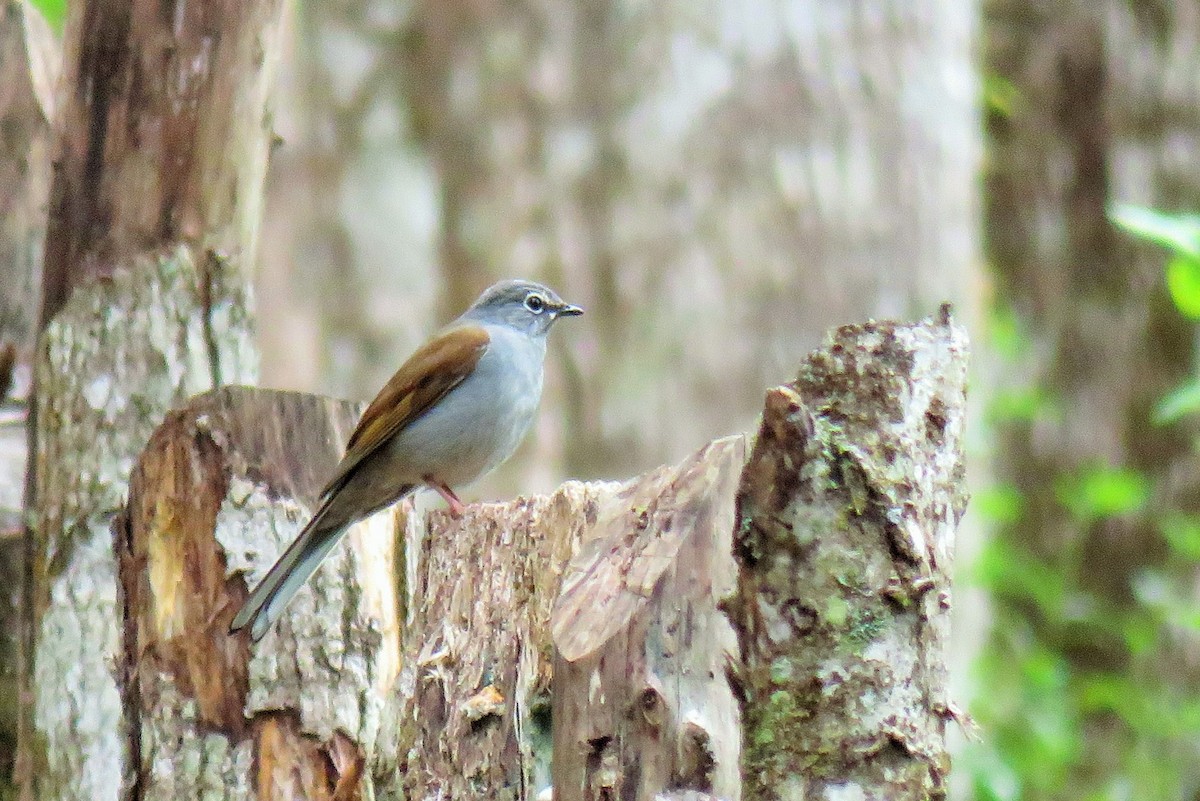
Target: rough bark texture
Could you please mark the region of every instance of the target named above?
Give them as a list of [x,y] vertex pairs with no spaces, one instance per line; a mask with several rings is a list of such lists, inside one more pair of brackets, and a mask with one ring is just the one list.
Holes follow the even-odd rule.
[[459,521],[440,511],[427,517],[409,516],[407,530],[407,619],[403,649],[405,666],[388,717],[398,729],[388,743],[396,749],[374,768],[383,775],[402,771],[392,782],[405,799],[446,798],[533,799],[550,786],[552,652],[548,620],[567,563],[593,530],[599,511],[615,500],[617,484],[568,482],[549,496],[519,499],[503,504],[472,505]]
[[[186,248],[158,259],[141,260],[114,273],[110,279],[79,289],[43,334],[37,377],[36,534],[32,578],[33,624],[29,681],[37,741],[22,741],[26,788],[34,798],[114,799],[121,789],[127,759],[114,666],[119,665],[120,615],[110,526],[114,514],[124,506],[128,478],[135,459],[165,410],[212,385],[214,373],[253,378],[254,360],[243,303],[226,287],[239,285],[240,275],[198,270]],[[217,310],[209,306],[210,298],[223,298]]]
[[24,527],[21,516],[27,456],[26,414],[31,374],[30,367],[37,320],[37,300],[51,170],[50,143],[54,103],[53,90],[59,67],[59,46],[39,13],[22,0],[8,0],[0,6],[0,589],[0,711],[0,797],[6,797],[16,749],[18,709],[19,591],[22,581]]
[[65,36],[65,71],[56,159],[58,163],[50,199],[50,227],[44,261],[42,321],[50,320],[82,277],[102,276],[125,264],[130,256],[182,241],[248,264],[256,249],[271,123],[267,101],[278,51],[279,0],[252,2],[182,2],[164,10],[150,0],[87,1],[72,5]]
[[400,664],[392,515],[385,513],[358,524],[293,603],[274,632],[256,647],[226,631],[245,596],[307,519],[319,491],[336,464],[361,409],[348,403],[293,393],[234,387],[203,395],[167,417],[143,453],[133,477],[127,515],[117,530],[124,617],[124,702],[134,762],[132,775],[134,799],[230,798],[287,799],[357,799],[372,788],[361,785],[383,721],[382,711]]
[[943,736],[949,712],[942,659],[948,624],[950,547],[963,500],[961,460],[965,343],[961,330],[944,321],[907,326],[882,323],[843,329],[829,347],[812,356],[797,385],[770,393],[763,432],[746,469],[744,436],[715,441],[684,461],[623,483],[566,484],[551,496],[472,506],[457,521],[442,511],[420,516],[410,501],[357,525],[264,641],[253,647],[225,630],[238,605],[304,521],[354,422],[354,406],[294,393],[232,387],[207,394],[168,416],[140,458],[126,514],[117,526],[124,622],[123,696],[130,735],[132,797],[299,798],[540,798],[575,799],[739,799],[739,768],[754,770],[751,793],[811,779],[810,789],[852,785],[868,798],[938,794],[946,767]]
[[[1156,526],[1165,514],[1200,512],[1193,420],[1169,426],[1153,425],[1151,410],[1160,398],[1196,372],[1195,326],[1172,307],[1162,286],[1163,253],[1115,230],[1106,217],[1111,203],[1132,203],[1171,210],[1200,210],[1200,75],[1194,60],[1200,48],[1200,3],[997,0],[988,4],[986,68],[1010,87],[1008,102],[993,107],[987,121],[994,149],[987,181],[986,233],[1000,291],[1030,339],[1019,364],[1004,371],[1006,396],[1044,399],[1031,414],[1001,420],[998,474],[1020,493],[1020,520],[1001,532],[1002,556],[1062,575],[1072,610],[1038,609],[1038,601],[1016,587],[1001,587],[995,645],[999,665],[1055,660],[1062,693],[1085,693],[1086,683],[1123,676],[1139,687],[1165,686],[1164,697],[1190,698],[1200,677],[1200,647],[1194,633],[1164,633],[1162,651],[1138,660],[1122,627],[1108,623],[1138,611],[1138,583],[1163,564],[1168,549]],[[1143,794],[1192,797],[1200,786],[1200,759],[1194,739],[1136,732],[1106,704],[1072,713],[1069,699],[1055,702],[1064,716],[1079,715],[1071,751],[1043,760],[1031,752],[1024,791],[1037,798],[1109,793],[1115,782],[1132,782]],[[1071,506],[1081,478],[1096,467],[1136,469],[1155,493],[1140,513],[1081,517]],[[1027,728],[1027,710],[1047,703],[1031,696],[1028,706],[997,710],[996,724],[1017,733]],[[1182,586],[1194,586],[1194,564],[1177,577]],[[1158,777],[1167,782],[1160,790],[1145,785]],[[1167,776],[1177,772],[1182,782],[1172,787]]]
[[120,661],[116,574],[109,520],[123,505],[129,471],[154,427],[170,407],[215,384],[255,379],[244,277],[251,272],[269,142],[268,94],[276,45],[279,2],[176,3],[166,11],[148,0],[86,1],[70,6],[43,278],[42,338],[36,363],[30,506],[35,533],[27,564],[23,673],[27,706],[23,709],[19,773],[25,798],[114,799],[131,773],[114,670]]
[[760,432],[738,488],[734,550],[739,566],[736,596],[729,605],[744,657],[737,680],[744,707],[743,793],[746,799],[836,798],[921,800],[944,796],[949,763],[945,742],[946,723],[955,715],[947,691],[946,648],[949,635],[950,582],[955,529],[966,505],[962,455],[967,361],[966,334],[947,317],[910,325],[877,323],[839,328],[827,345],[810,356],[795,383],[769,391]]
[[733,591],[736,570],[730,546],[734,524],[734,492],[745,457],[744,437],[732,437],[712,443],[678,465],[660,469],[624,485],[599,507],[585,543],[568,569],[552,622],[555,650],[553,693],[554,783],[556,799],[653,801],[664,793],[693,791],[724,799],[739,799],[740,714],[725,673],[737,660],[736,638],[718,603]]

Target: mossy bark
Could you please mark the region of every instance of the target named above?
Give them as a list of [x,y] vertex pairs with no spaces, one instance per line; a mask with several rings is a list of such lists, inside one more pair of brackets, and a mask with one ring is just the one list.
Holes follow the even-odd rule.
[[946,647],[949,635],[950,588],[955,528],[966,504],[962,456],[967,358],[965,333],[947,318],[908,325],[877,323],[839,328],[825,346],[810,356],[795,383],[769,391],[761,427],[738,491],[734,550],[739,566],[736,596],[728,603],[744,659],[736,679],[744,710],[743,793],[748,800],[829,797],[921,800],[945,795],[949,765],[944,732],[955,712],[947,693]]

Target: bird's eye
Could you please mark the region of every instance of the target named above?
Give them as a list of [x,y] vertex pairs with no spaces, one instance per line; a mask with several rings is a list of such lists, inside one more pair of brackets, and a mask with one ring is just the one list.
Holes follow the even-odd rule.
[[530,294],[525,300],[524,304],[528,310],[535,314],[539,314],[545,309],[546,303],[545,299],[541,295],[535,294]]

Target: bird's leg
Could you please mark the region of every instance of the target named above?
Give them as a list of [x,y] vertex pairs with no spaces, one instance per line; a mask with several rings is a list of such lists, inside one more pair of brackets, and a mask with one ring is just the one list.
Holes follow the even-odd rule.
[[425,481],[428,486],[433,489],[446,501],[450,508],[450,513],[452,517],[457,518],[461,517],[465,510],[465,506],[457,496],[445,483],[435,480],[430,476],[426,476]]

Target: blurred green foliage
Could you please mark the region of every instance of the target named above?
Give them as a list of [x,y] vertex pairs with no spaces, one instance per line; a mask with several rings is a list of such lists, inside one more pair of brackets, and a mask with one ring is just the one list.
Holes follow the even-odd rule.
[[[995,597],[993,639],[975,666],[979,693],[971,708],[985,735],[969,749],[960,767],[969,771],[974,797],[982,801],[1016,801],[1020,799],[1079,799],[1086,801],[1189,798],[1197,789],[1184,784],[1195,775],[1194,762],[1200,730],[1200,697],[1162,664],[1166,645],[1200,637],[1200,610],[1193,584],[1200,557],[1200,517],[1154,503],[1155,487],[1147,475],[1122,465],[1090,464],[1059,476],[1051,497],[1079,533],[1110,519],[1132,516],[1152,523],[1166,554],[1159,564],[1135,573],[1129,587],[1132,602],[1118,606],[1088,589],[1083,536],[1067,535],[1052,558],[1027,551],[1019,535],[1021,525],[1038,524],[1027,519],[1030,500],[1017,486],[1001,483],[979,494],[974,506],[996,529],[969,577]],[[1200,216],[1123,206],[1111,210],[1112,222],[1131,235],[1169,250],[1163,279],[1177,310],[1188,319],[1200,320]],[[1061,414],[1053,392],[1032,379],[1029,384],[997,394],[988,405],[987,422],[993,427],[1029,426]],[[1032,337],[1012,310],[1001,306],[989,319],[988,343],[1012,376],[1031,374]],[[1200,413],[1200,378],[1194,378],[1160,400],[1153,421],[1163,426]],[[1080,777],[1080,766],[1098,761],[1082,759],[1098,726],[1118,735],[1105,740],[1121,746],[1103,755],[1106,772]],[[1105,659],[1078,658],[1089,649],[1102,649]]]
[[40,12],[55,32],[61,34],[65,20],[67,5],[66,0],[28,0],[29,4]]

